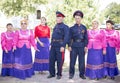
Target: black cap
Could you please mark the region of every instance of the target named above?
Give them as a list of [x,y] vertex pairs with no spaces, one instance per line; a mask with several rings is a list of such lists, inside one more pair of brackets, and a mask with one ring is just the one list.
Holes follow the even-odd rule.
[[73,17],[78,16],[79,16],[83,18],[84,15],[82,11],[78,10],[74,12]]
[[59,11],[56,11],[56,17],[65,17],[65,15]]

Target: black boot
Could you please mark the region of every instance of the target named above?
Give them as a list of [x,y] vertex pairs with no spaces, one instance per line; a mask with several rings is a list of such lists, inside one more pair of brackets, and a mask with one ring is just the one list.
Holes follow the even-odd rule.
[[73,77],[73,75],[71,75],[70,74],[69,79],[72,79]]
[[116,79],[114,78],[116,77],[111,77],[112,80]]
[[99,78],[95,79],[98,80],[99,80]]
[[107,75],[106,75],[102,78],[106,79],[107,77]]
[[56,80],[57,78],[58,80],[61,79],[61,76],[57,76]]
[[50,75],[46,78],[51,78],[56,77],[54,75]]
[[83,75],[81,75],[80,78],[85,79],[87,78]]

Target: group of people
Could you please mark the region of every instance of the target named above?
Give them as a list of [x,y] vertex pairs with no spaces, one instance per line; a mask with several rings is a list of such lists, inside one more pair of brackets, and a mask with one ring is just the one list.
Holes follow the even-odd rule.
[[[91,79],[96,79],[98,80],[102,78],[107,78],[108,76],[112,79],[114,80],[115,76],[119,74],[117,63],[116,55],[119,54],[120,43],[119,32],[113,29],[114,25],[113,21],[110,20],[106,21],[106,29],[99,29],[99,21],[97,20],[93,20],[92,23],[92,28],[88,30],[87,30],[86,26],[82,24],[82,20],[84,16],[83,12],[79,10],[78,10],[74,12],[73,17],[75,20],[75,24],[71,27],[70,28],[63,22],[65,17],[66,16],[62,13],[58,11],[56,13],[56,24],[53,30],[51,37],[50,36],[50,29],[48,25],[47,26],[47,21],[45,17],[41,17],[41,21],[40,25],[36,26],[34,30],[35,31],[29,30],[27,29],[28,21],[26,20],[21,20],[21,29],[14,32],[13,30],[13,26],[10,22],[6,25],[7,29],[7,31],[2,33],[1,36],[1,44],[3,51],[2,64],[1,75],[4,76],[11,76],[22,79],[25,79],[34,75],[34,71],[37,71],[43,75],[44,71],[49,71],[49,74],[47,78],[52,78],[56,76],[57,75],[56,79],[61,79],[62,75],[62,68],[64,61],[64,57],[66,46],[67,45],[68,45],[68,49],[70,53],[70,55],[65,55],[70,57],[69,75],[69,79],[73,79],[75,72],[75,66],[77,57],[78,57],[78,61],[79,75],[80,78],[85,79],[87,77]],[[35,56],[34,63],[32,60],[31,45],[34,47],[35,51]],[[87,52],[87,63],[85,67],[85,55]],[[56,71],[55,66],[55,62],[57,62],[57,74]],[[37,43],[35,41],[36,39]],[[51,38],[51,43],[50,41]]]

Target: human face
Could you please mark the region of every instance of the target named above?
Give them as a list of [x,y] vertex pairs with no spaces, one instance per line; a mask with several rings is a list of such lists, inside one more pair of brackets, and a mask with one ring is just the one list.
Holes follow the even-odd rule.
[[46,19],[45,18],[41,18],[41,24],[44,25],[46,24]]
[[113,27],[114,26],[110,23],[106,23],[107,30],[108,29],[112,29]]
[[75,16],[75,20],[77,24],[81,24],[82,17],[78,16]]
[[12,25],[8,25],[7,27],[7,31],[13,31],[13,26]]
[[99,24],[97,23],[99,22],[93,21],[92,23],[92,27],[93,29],[97,29]]
[[21,22],[21,29],[27,29],[27,23],[25,22]]
[[56,17],[56,22],[58,23],[62,23],[64,18],[62,17]]

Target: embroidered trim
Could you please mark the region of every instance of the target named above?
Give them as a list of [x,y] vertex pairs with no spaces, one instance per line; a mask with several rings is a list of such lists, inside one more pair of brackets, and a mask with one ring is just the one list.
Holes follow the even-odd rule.
[[117,63],[112,63],[104,62],[104,67],[114,68],[117,67]]
[[92,34],[92,30],[89,30],[89,35],[93,38],[95,38],[100,32],[99,28],[97,32],[98,33]]
[[116,31],[115,30],[112,34],[108,34],[108,33],[105,29],[104,31],[107,37],[108,36],[115,36],[116,35]]
[[49,63],[49,59],[39,59],[35,58],[35,62],[38,63]]
[[2,64],[2,68],[13,68],[13,64]]
[[21,30],[18,30],[20,37],[26,37],[30,36],[30,30],[28,30],[27,34],[23,35],[21,32]]
[[5,33],[6,38],[9,39],[13,39],[13,37],[8,37],[7,33]]
[[93,65],[87,64],[86,68],[92,69],[93,70],[100,69],[104,68],[104,64],[98,65]]
[[15,63],[14,66],[14,68],[18,69],[23,70],[31,69],[33,66],[33,64],[22,65],[17,63]]

